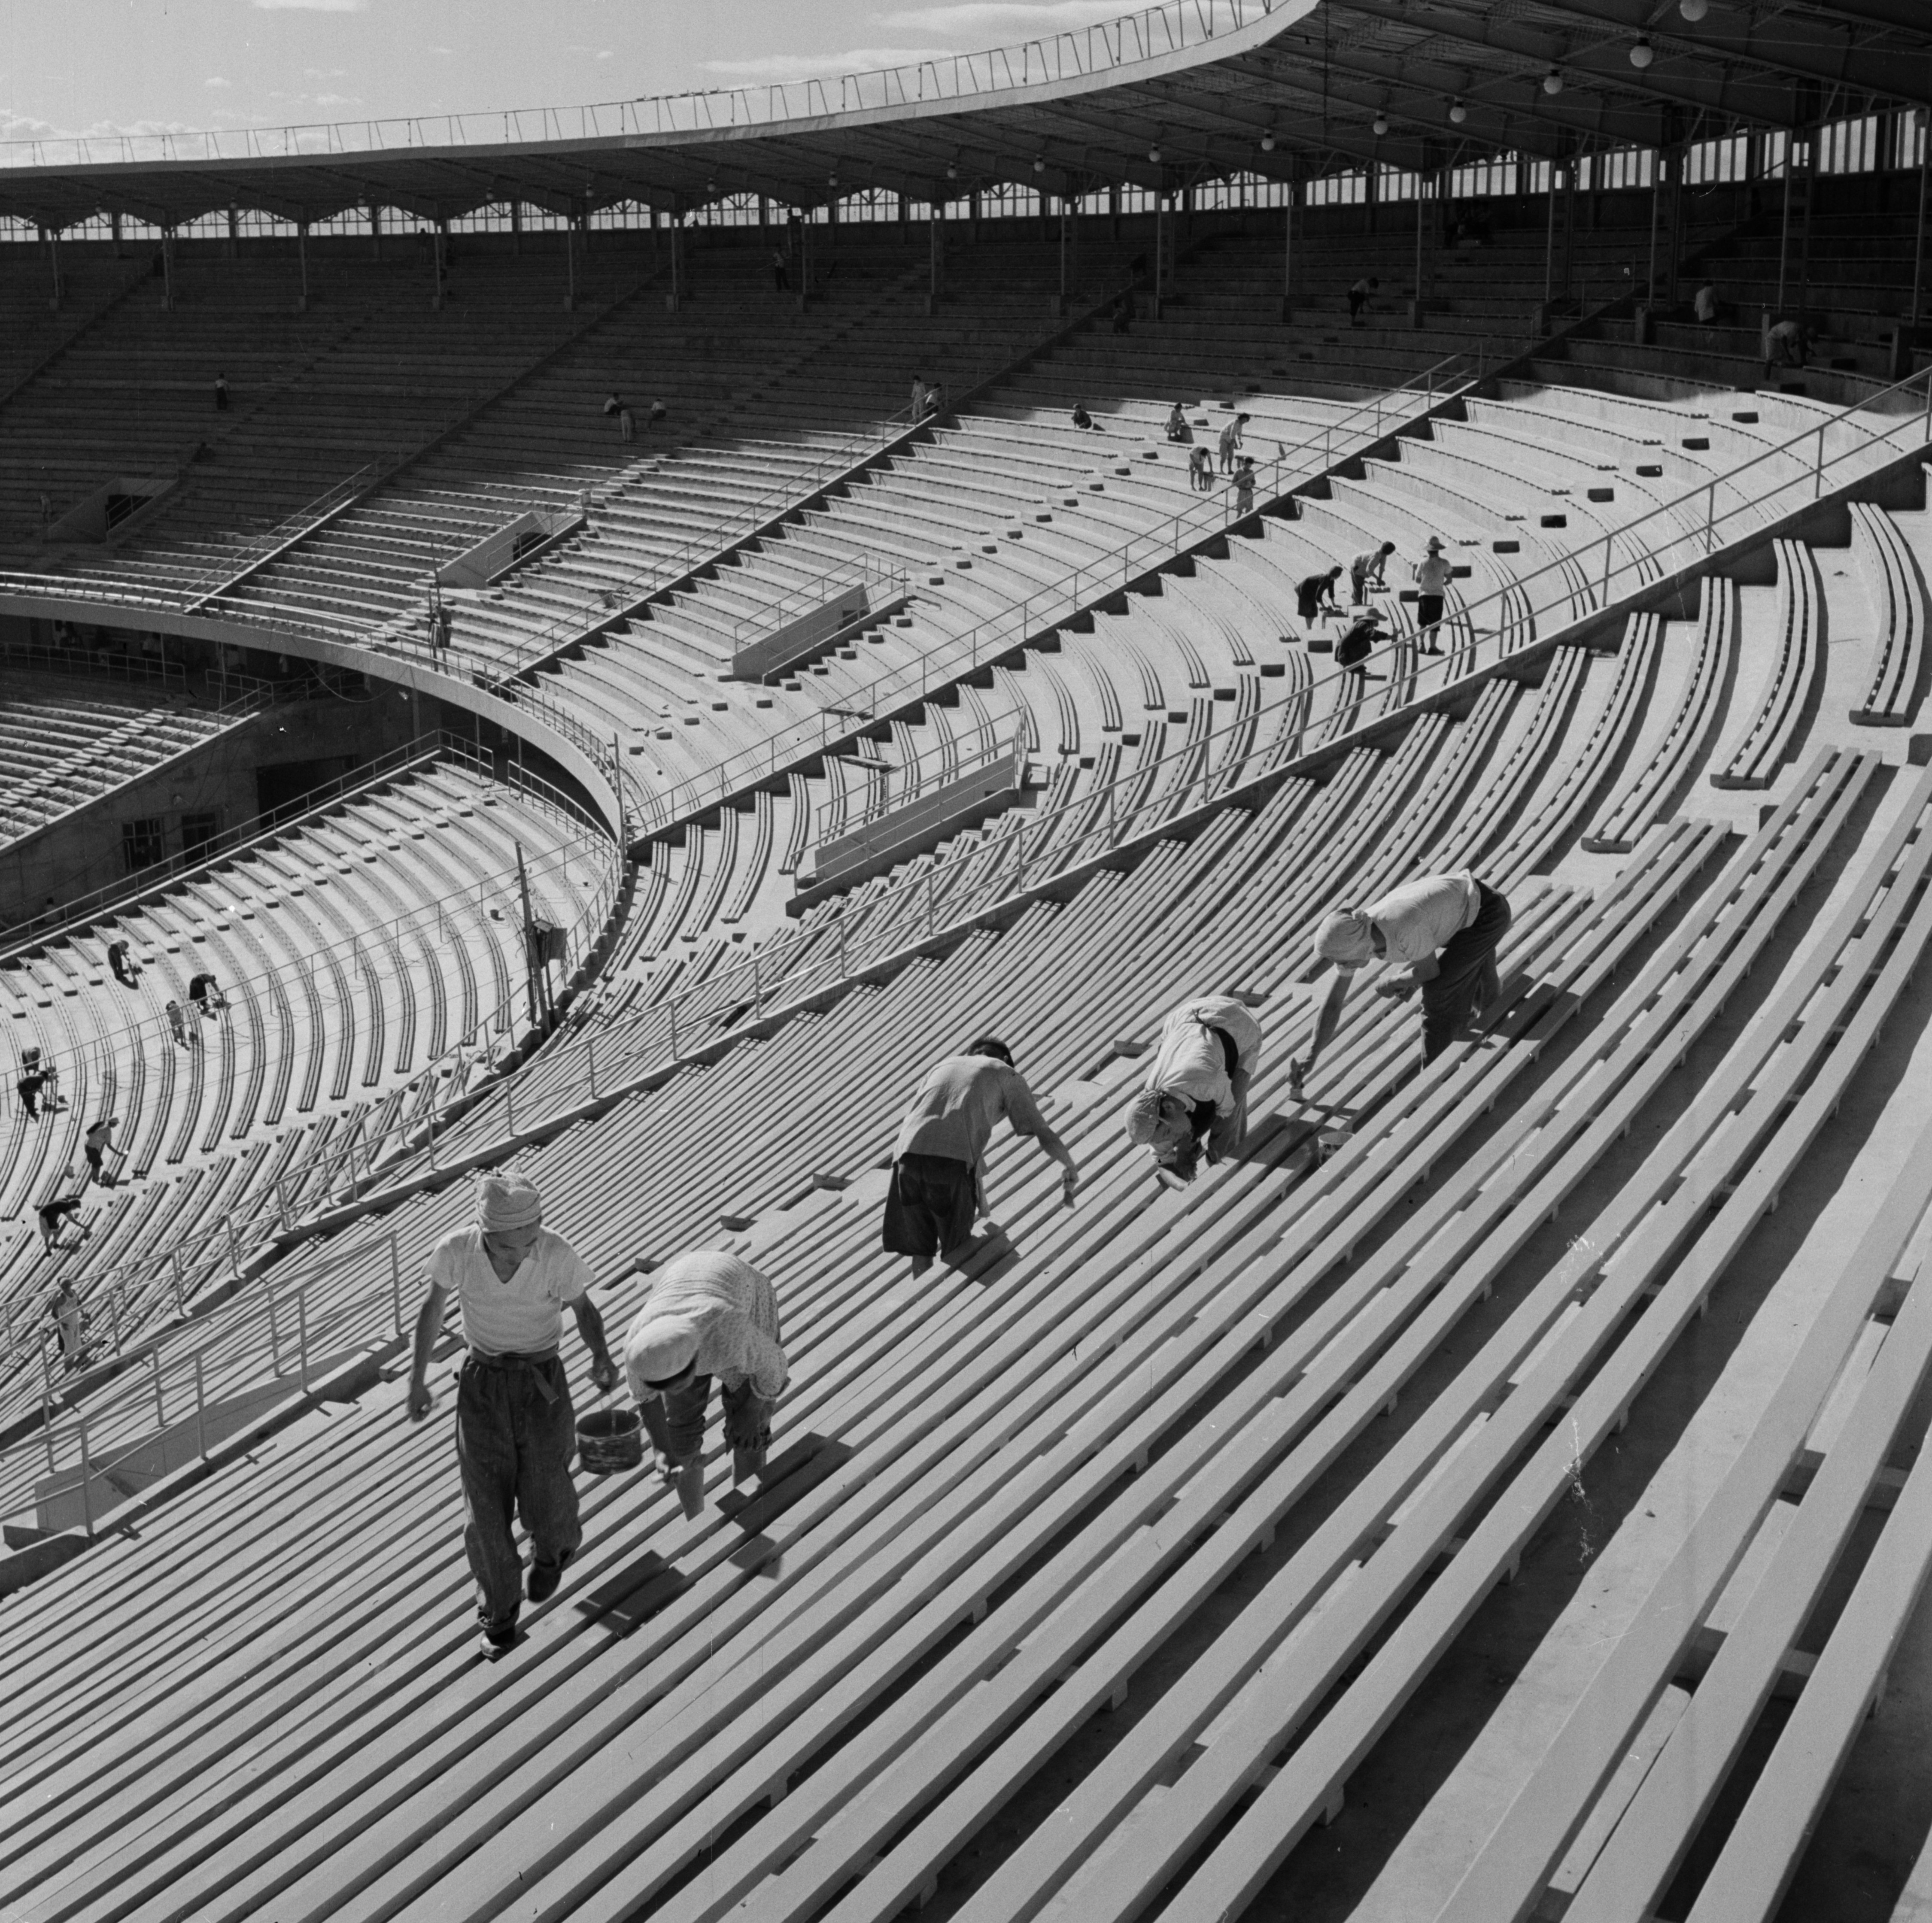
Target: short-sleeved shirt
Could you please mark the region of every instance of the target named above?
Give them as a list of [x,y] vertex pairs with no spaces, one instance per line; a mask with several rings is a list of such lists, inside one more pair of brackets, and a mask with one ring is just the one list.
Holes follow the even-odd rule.
[[1352,293],[1366,295],[1372,291],[1368,280],[1365,277],[1353,283],[1349,290]]
[[1421,592],[1439,595],[1444,592],[1452,577],[1452,564],[1442,554],[1428,554],[1416,565],[1414,577]]
[[1222,451],[1231,451],[1239,445],[1242,433],[1241,424],[1238,421],[1231,421],[1222,430],[1219,438],[1219,444]]
[[483,1245],[481,1230],[473,1225],[445,1236],[431,1251],[427,1273],[430,1284],[454,1293],[459,1303],[464,1342],[472,1351],[484,1355],[548,1353],[557,1349],[562,1331],[562,1307],[584,1298],[594,1279],[581,1258],[561,1236],[546,1227],[508,1283],[500,1281]]
[[1465,870],[1448,874],[1421,876],[1405,883],[1358,911],[1382,933],[1387,960],[1396,963],[1412,963],[1434,954],[1474,919],[1480,906],[1480,893],[1473,872]]
[[1246,1005],[1228,996],[1208,996],[1195,999],[1173,1009],[1164,1020],[1160,1043],[1144,1085],[1150,1089],[1181,1095],[1192,1102],[1212,1102],[1220,1116],[1232,1115],[1235,1107],[1226,1050],[1220,1037],[1225,1032],[1234,1044],[1237,1067],[1252,1075],[1258,1062],[1262,1036],[1259,1025]]
[[944,1059],[930,1071],[902,1123],[893,1152],[894,1160],[914,1153],[978,1164],[997,1122],[1004,1118],[1018,1135],[1040,1135],[1047,1128],[1029,1086],[1016,1070],[991,1056],[963,1055]]
[[640,1349],[669,1335],[687,1334],[697,1337],[696,1370],[736,1391],[748,1382],[760,1398],[776,1401],[788,1385],[788,1365],[782,1349],[776,1293],[768,1278],[752,1266],[724,1251],[701,1250],[681,1254],[652,1276],[648,1292],[626,1334],[625,1361],[626,1376],[634,1396],[643,1394],[646,1379],[632,1358]]
[[84,1141],[88,1149],[104,1151],[112,1146],[113,1125],[110,1122],[103,1121],[92,1126],[85,1132]]
[[1706,285],[1699,289],[1694,298],[1694,310],[1696,318],[1702,322],[1714,318],[1716,306],[1716,295],[1714,286]]
[[1330,577],[1324,574],[1304,577],[1298,585],[1298,598],[1313,600],[1325,596],[1332,596],[1333,581]]
[[1351,562],[1351,574],[1358,579],[1380,571],[1384,565],[1384,558],[1378,550],[1357,555]]

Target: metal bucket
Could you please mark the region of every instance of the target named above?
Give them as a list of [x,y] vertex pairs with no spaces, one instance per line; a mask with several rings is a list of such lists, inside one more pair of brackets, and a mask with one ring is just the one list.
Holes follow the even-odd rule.
[[596,1410],[580,1418],[576,1424],[579,1460],[585,1471],[602,1475],[638,1466],[643,1460],[642,1425],[640,1415],[633,1409],[614,1408]]

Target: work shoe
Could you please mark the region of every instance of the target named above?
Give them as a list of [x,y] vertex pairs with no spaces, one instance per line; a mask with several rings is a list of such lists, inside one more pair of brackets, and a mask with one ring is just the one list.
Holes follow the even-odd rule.
[[533,1561],[528,1574],[526,1593],[532,1604],[545,1601],[555,1594],[560,1583],[562,1571],[574,1552],[565,1551],[555,1564]]
[[513,1613],[508,1617],[496,1622],[483,1621],[479,1626],[484,1655],[492,1658],[508,1651],[520,1639],[516,1614]]

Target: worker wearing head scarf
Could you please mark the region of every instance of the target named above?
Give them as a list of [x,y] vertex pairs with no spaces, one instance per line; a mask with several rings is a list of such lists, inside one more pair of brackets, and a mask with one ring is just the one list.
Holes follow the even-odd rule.
[[450,1294],[456,1296],[467,1355],[460,1373],[456,1415],[457,1450],[467,1518],[464,1541],[478,1593],[478,1614],[488,1647],[500,1651],[514,1643],[523,1588],[521,1563],[511,1526],[519,1516],[532,1547],[526,1595],[533,1603],[548,1599],[582,1540],[578,1506],[569,1466],[576,1439],[574,1412],[560,1349],[562,1307],[568,1305],[592,1359],[592,1382],[607,1391],[619,1381],[600,1314],[589,1296],[592,1277],[583,1260],[564,1239],[544,1225],[542,1195],[525,1176],[489,1173],[477,1185],[475,1222],[442,1239],[429,1257],[427,1293],[417,1320],[407,1406],[412,1420],[422,1420],[432,1404],[425,1374]]
[[1246,1132],[1246,1093],[1259,1061],[1262,1030],[1247,1008],[1233,996],[1212,996],[1194,999],[1169,1011],[1144,1085],[1129,1106],[1125,1126],[1130,1142],[1148,1148],[1158,1165],[1191,1180],[1203,1146],[1211,1164],[1233,1152]]
[[1308,1055],[1291,1065],[1291,1083],[1298,1086],[1335,1031],[1354,972],[1376,961],[1392,965],[1376,983],[1376,993],[1399,1001],[1420,988],[1423,997],[1424,1062],[1432,1062],[1448,1047],[1460,1026],[1500,993],[1496,951],[1512,918],[1509,902],[1500,892],[1466,871],[1415,877],[1360,909],[1333,911],[1322,922],[1316,942],[1316,959],[1333,963],[1337,971],[1321,1009]]
[[659,1472],[675,1485],[688,1512],[694,1513],[701,1501],[704,1427],[712,1377],[721,1384],[726,1438],[734,1451],[734,1481],[762,1471],[772,1411],[789,1382],[775,1292],[766,1278],[746,1263],[723,1251],[699,1250],[679,1255],[656,1272],[626,1336],[623,1362],[628,1383],[658,1454]]

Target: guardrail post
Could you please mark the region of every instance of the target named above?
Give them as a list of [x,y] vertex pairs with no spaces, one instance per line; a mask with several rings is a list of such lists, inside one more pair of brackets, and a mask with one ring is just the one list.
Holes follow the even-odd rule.
[[275,1299],[272,1281],[265,1278],[264,1283],[272,1346],[272,1373],[279,1376],[280,1372],[278,1326],[275,1311]]
[[150,1358],[153,1369],[153,1384],[157,1408],[158,1427],[165,1428],[166,1421],[163,1391],[161,1368],[158,1345],[150,1350]]
[[596,1038],[593,1034],[588,1039],[589,1077],[590,1096],[593,1101],[598,1098],[596,1054]]
[[305,1306],[306,1284],[296,1289],[298,1342],[298,1378],[301,1387],[304,1394],[310,1393],[307,1369],[307,1340]]
[[224,1220],[231,1263],[236,1277],[239,1280],[242,1271],[242,1264],[232,1216],[224,1215]]
[[929,867],[925,876],[928,938],[936,933],[936,905],[934,870]]
[[118,1290],[110,1286],[106,1293],[114,1353],[118,1355],[121,1352],[122,1343],[118,1307]]
[[838,975],[842,980],[848,973],[846,942],[847,904],[842,902],[839,906],[839,912],[835,918],[836,933],[837,964]]
[[1714,546],[1714,479],[1710,484],[1707,492],[1707,516],[1705,534],[1706,548],[1707,554],[1712,551]]
[[1817,445],[1814,462],[1814,498],[1816,499],[1822,488],[1822,471],[1825,436],[1825,425],[1821,423],[1817,430]]
[[202,1354],[198,1349],[194,1355],[196,1403],[196,1432],[197,1454],[205,1461],[207,1458],[205,1418],[205,1386]]
[[399,1243],[397,1233],[392,1230],[388,1239],[393,1310],[396,1332],[399,1337],[404,1334]]
[[81,1456],[81,1489],[84,1532],[90,1541],[94,1535],[91,1485],[91,1454],[86,1418],[79,1418]]
[[679,1053],[679,1041],[677,1025],[677,996],[673,996],[668,1002],[670,1024],[670,1044],[671,1057],[674,1059]]

